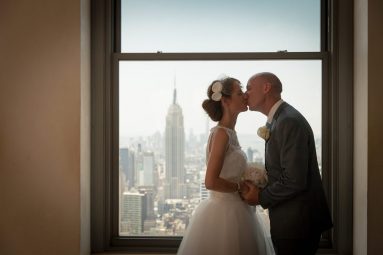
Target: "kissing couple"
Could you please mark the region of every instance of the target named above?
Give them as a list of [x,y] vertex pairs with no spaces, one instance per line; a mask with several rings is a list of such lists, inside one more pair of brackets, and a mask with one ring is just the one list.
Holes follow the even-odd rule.
[[[199,204],[195,211],[187,228],[177,254],[210,255],[214,254],[221,255],[310,255],[316,253],[322,232],[332,228],[332,222],[321,180],[316,153],[313,132],[309,124],[302,114],[281,98],[282,84],[278,77],[272,73],[265,72],[252,75],[247,83],[245,92],[243,92],[240,81],[230,77],[212,82],[207,90],[207,99],[203,101],[202,106],[211,119],[218,123],[211,130],[206,149],[206,169],[205,186],[210,192],[210,197]],[[268,183],[262,188],[242,178],[249,165],[245,153],[241,150],[235,129],[238,114],[248,110],[262,112],[267,118],[267,125],[260,132],[265,141],[265,166]],[[264,235],[258,214],[253,213],[252,206],[260,205],[269,212],[271,241]]]

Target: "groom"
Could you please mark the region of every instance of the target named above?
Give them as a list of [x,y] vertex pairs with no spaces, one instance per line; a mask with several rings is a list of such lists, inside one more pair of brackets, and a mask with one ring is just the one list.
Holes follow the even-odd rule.
[[242,193],[243,199],[253,205],[259,204],[264,208],[269,210],[272,240],[277,255],[298,254],[307,255],[316,253],[322,232],[332,227],[332,222],[322,184],[317,161],[313,132],[308,122],[296,109],[281,99],[282,85],[278,77],[271,73],[266,72],[253,75],[248,81],[246,95],[248,102],[249,109],[253,111],[259,111],[268,117],[267,124],[270,135],[265,144],[265,166],[267,171],[269,184],[262,190],[246,182],[249,191]]

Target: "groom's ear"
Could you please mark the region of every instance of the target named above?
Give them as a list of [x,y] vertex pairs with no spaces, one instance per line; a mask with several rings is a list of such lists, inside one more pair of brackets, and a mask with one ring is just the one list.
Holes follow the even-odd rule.
[[264,90],[265,94],[271,91],[272,87],[271,83],[267,82],[265,83],[264,84]]

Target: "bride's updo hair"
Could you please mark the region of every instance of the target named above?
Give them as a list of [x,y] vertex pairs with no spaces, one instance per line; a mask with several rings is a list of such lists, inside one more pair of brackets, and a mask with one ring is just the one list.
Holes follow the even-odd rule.
[[228,77],[222,80],[214,80],[209,86],[207,90],[207,94],[208,98],[203,101],[202,106],[205,111],[213,121],[220,121],[223,115],[223,109],[221,104],[221,100],[215,102],[212,98],[213,93],[212,88],[213,84],[219,81],[222,85],[222,92],[221,90],[222,97],[230,97],[232,93],[234,83],[236,82],[240,83],[240,81],[234,78]]

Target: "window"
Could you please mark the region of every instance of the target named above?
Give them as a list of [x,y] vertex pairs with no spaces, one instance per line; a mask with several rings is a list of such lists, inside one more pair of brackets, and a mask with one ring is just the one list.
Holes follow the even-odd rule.
[[[312,126],[316,138],[317,152],[324,185],[335,220],[338,206],[334,192],[341,189],[334,183],[341,173],[336,165],[339,153],[333,147],[340,143],[335,134],[338,129],[337,114],[333,112],[338,99],[334,97],[336,87],[334,62],[329,53],[331,38],[328,21],[331,3],[322,0],[282,1],[244,1],[240,3],[229,1],[138,1],[128,0],[104,1],[100,0],[92,6],[92,67],[93,89],[92,121],[93,125],[92,142],[92,251],[125,250],[140,252],[175,252],[193,210],[204,197],[203,175],[205,170],[205,145],[209,128],[213,125],[200,106],[206,95],[206,89],[211,81],[225,75],[237,78],[245,85],[250,75],[260,71],[270,71],[276,73],[284,85],[283,99],[291,103],[302,112]],[[262,114],[246,112],[239,116],[237,127],[239,141],[251,160],[263,161],[263,142],[256,136],[254,128],[263,124],[267,120]],[[335,229],[324,234],[322,238],[322,248],[333,253],[337,246],[337,240],[333,233],[338,229],[337,223]],[[177,143],[177,153],[169,153],[170,143]],[[179,172],[171,179],[167,175],[172,169]],[[177,136],[166,131],[172,127],[178,130]]]
[[[216,61],[119,61],[119,144],[120,212],[119,235],[124,236],[182,236],[186,228],[192,213],[201,200],[205,199],[204,175],[206,170],[205,157],[205,148],[210,128],[216,124],[208,119],[201,106],[202,101],[206,98],[206,89],[210,82],[217,78],[217,74],[226,73],[245,82],[255,70],[267,70],[278,74],[284,83],[283,99],[292,102],[308,119],[312,126],[316,137],[318,158],[321,159],[321,116],[322,64],[320,60],[310,60]],[[247,112],[240,115],[236,127],[240,143],[244,151],[248,152],[248,161],[264,161],[264,142],[255,132],[257,126],[262,126],[266,121],[266,117],[258,113]]]

